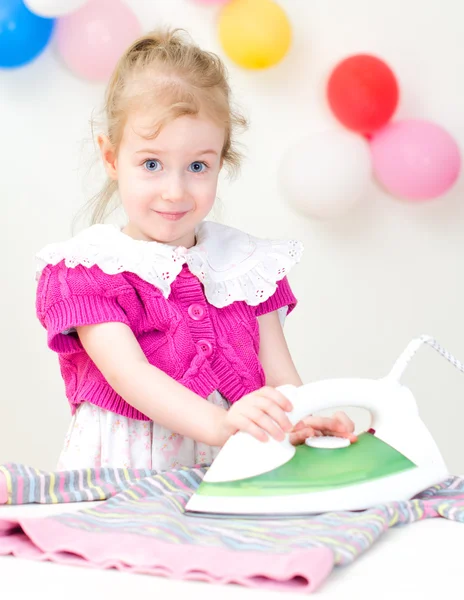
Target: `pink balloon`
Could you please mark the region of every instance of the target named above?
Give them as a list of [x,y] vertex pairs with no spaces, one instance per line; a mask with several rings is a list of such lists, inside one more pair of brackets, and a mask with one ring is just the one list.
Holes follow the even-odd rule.
[[194,0],[198,3],[212,5],[224,5],[230,2],[232,0]]
[[141,26],[133,12],[121,0],[91,0],[77,11],[58,19],[56,36],[58,49],[67,66],[76,74],[86,79],[94,81],[104,81],[109,78],[119,58],[124,51],[141,33]]
[[461,165],[461,157],[458,145],[449,133],[441,127],[431,122],[416,120],[406,120],[389,124],[372,135],[371,146],[374,172],[379,182],[393,195],[409,200],[418,201],[431,199],[441,196],[453,186],[459,174]]

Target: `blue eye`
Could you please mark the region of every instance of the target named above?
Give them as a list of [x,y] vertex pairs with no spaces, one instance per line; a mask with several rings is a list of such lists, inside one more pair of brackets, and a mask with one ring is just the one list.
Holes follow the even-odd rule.
[[151,160],[148,160],[143,163],[146,170],[153,172],[158,171],[161,165],[160,165],[159,161],[154,159],[149,159]]
[[205,163],[197,161],[195,161],[189,165],[189,170],[192,172],[196,173],[200,173],[204,171],[207,167]]

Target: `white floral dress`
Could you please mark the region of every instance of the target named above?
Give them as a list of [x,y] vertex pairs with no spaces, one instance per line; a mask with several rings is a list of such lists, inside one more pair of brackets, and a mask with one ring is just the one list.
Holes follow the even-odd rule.
[[[199,464],[211,464],[221,448],[197,442],[170,431],[164,427],[150,421],[142,421],[128,418],[111,412],[86,402],[80,405],[73,417],[66,436],[64,446],[58,464],[58,470],[69,470],[82,468],[101,467],[143,468],[161,471],[183,466],[193,466]],[[208,397],[207,401],[227,409],[230,405],[217,391]]]

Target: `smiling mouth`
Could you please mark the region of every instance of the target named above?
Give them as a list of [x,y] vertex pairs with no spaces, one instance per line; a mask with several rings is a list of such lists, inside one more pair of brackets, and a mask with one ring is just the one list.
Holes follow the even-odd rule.
[[175,221],[179,220],[185,216],[188,212],[189,211],[181,212],[168,212],[154,211],[155,213],[159,215],[163,218],[167,220]]

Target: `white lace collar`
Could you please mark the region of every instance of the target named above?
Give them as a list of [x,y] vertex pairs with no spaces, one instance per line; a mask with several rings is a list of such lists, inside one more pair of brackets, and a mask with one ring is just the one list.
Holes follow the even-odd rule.
[[254,306],[266,301],[275,291],[276,285],[300,259],[303,251],[303,245],[295,240],[283,241],[262,240],[230,227],[212,222],[203,222],[198,227],[196,233],[197,244],[189,249],[155,242],[133,240],[114,225],[95,225],[85,230],[66,242],[47,246],[37,254],[39,274],[47,264],[55,265],[64,260],[67,267],[82,265],[88,268],[96,265],[107,274],[131,272],[160,289],[165,297],[169,297],[171,286],[184,265],[202,282],[208,303],[220,308],[237,301],[244,301]]

